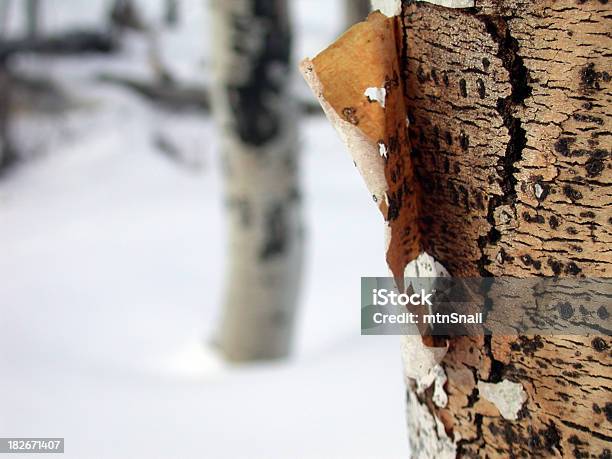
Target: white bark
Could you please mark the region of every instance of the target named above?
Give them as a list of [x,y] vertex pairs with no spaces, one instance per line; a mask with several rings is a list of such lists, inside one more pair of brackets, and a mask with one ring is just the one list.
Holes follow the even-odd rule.
[[302,266],[301,206],[299,196],[296,128],[297,106],[289,95],[290,60],[290,33],[285,1],[272,2],[259,0],[217,0],[212,2],[215,88],[212,94],[213,110],[223,134],[223,149],[229,254],[224,311],[219,339],[220,349],[230,360],[251,360],[283,357],[289,353]]
[[373,10],[378,10],[385,15],[390,17],[395,16],[400,14],[401,10],[401,0],[371,0],[371,5]]
[[171,83],[173,80],[172,76],[167,69],[163,62],[159,40],[159,31],[154,25],[146,28],[146,32],[148,39],[148,59],[156,81],[162,84]]
[[[379,10],[384,14],[390,17],[395,16],[400,14],[402,1],[400,0],[371,0],[372,8],[374,10]],[[475,0],[417,0],[415,1],[430,3],[449,8],[470,8],[475,6]]]

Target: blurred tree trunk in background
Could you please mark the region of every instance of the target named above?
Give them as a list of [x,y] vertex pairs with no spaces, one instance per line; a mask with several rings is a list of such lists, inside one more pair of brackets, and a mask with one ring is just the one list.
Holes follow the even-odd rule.
[[169,26],[174,26],[178,24],[179,18],[179,0],[166,0],[165,7],[165,23]]
[[38,37],[40,33],[41,11],[41,4],[40,0],[25,0],[26,6],[27,33],[28,38],[33,39]]
[[[454,9],[406,0],[399,20],[401,65],[417,189],[421,188],[422,247],[457,277],[500,276],[564,276],[611,277],[612,171],[609,163],[612,139],[610,55],[612,7],[606,1],[544,0],[482,0],[470,9]],[[492,336],[450,337],[448,352],[437,370],[448,400],[432,397],[438,390],[417,390],[417,380],[408,378],[409,435],[414,458],[481,457],[612,457],[611,341],[609,336]],[[580,302],[565,311],[580,322]],[[606,304],[597,312],[602,321],[610,315]],[[511,406],[516,410],[516,418],[502,409]],[[406,355],[408,368],[415,355]]]
[[0,38],[7,36],[7,31],[9,15],[11,0],[0,0]]
[[0,172],[10,166],[15,161],[14,151],[11,144],[9,129],[10,101],[10,75],[5,62],[0,61]]
[[[10,77],[7,66],[7,61],[6,57],[0,57],[0,172],[7,167],[13,162],[13,153],[9,139],[9,130],[8,126],[10,107]],[[0,0],[0,46],[8,33],[7,29],[8,27],[11,3],[11,0]]]
[[112,24],[121,29],[125,28],[137,30],[144,30],[145,26],[141,17],[138,9],[133,0],[114,0],[110,14]]
[[358,22],[363,21],[367,17],[371,10],[371,0],[343,0],[345,20],[346,23],[345,26],[347,28]]
[[215,83],[211,96],[214,112],[221,130],[229,249],[224,310],[219,339],[220,348],[227,358],[234,361],[285,357],[289,351],[301,278],[303,241],[300,194],[298,179],[297,106],[291,95],[290,84],[293,67],[290,60],[292,39],[286,0],[213,0],[212,5],[212,35]]

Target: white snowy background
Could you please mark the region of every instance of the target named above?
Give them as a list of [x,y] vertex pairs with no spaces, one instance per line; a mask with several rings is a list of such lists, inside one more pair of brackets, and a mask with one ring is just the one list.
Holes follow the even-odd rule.
[[[98,81],[96,76],[104,72],[148,78],[147,47],[143,36],[129,36],[119,54],[70,57],[21,56],[15,64],[20,74],[53,79],[73,101],[69,110],[51,115],[24,111],[13,121],[13,135],[28,159],[0,180],[0,437],[65,437],[67,458],[408,458],[404,413],[404,394],[397,336],[359,336],[360,275],[385,275],[382,221],[343,146],[323,116],[304,117],[300,128],[307,231],[307,259],[294,356],[286,362],[231,367],[217,358],[209,345],[219,318],[224,267],[224,234],[218,137],[210,117],[202,113],[165,111],[126,89]],[[182,0],[179,28],[160,31],[162,58],[180,82],[208,83],[209,27],[205,0]],[[334,40],[343,27],[340,0],[298,0],[292,3],[296,38],[295,59],[312,56]],[[44,2],[44,31],[101,24],[109,4],[101,0],[48,0]],[[154,143],[161,136],[181,151],[181,162],[165,156]],[[142,3],[151,23],[161,22],[161,2],[150,0]],[[11,33],[19,34],[19,11],[15,9]],[[296,90],[306,98],[307,90],[296,74]]]

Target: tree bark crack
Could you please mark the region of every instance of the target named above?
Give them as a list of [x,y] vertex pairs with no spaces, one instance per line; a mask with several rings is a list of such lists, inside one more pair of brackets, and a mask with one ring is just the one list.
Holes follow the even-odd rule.
[[509,95],[498,99],[496,109],[501,117],[510,137],[507,143],[504,156],[499,159],[497,170],[501,183],[502,194],[493,197],[488,204],[487,220],[491,226],[486,236],[482,236],[478,243],[482,254],[479,263],[480,274],[485,278],[493,275],[486,267],[491,261],[484,248],[489,244],[495,244],[500,238],[501,234],[496,225],[495,216],[496,210],[503,205],[510,205],[515,211],[515,206],[517,194],[516,189],[517,180],[514,174],[518,171],[514,164],[522,159],[523,151],[527,143],[526,132],[522,125],[520,117],[516,116],[516,108],[524,106],[525,100],[532,94],[532,89],[529,83],[529,72],[522,58],[519,54],[519,45],[517,40],[512,36],[508,22],[508,18],[498,15],[483,15],[477,16],[484,24],[488,33],[498,46],[497,55],[501,60],[509,75],[509,81],[511,85],[511,91]]

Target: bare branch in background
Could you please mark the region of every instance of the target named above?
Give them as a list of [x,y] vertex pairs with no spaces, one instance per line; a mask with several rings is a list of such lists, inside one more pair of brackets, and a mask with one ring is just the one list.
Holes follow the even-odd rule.
[[116,44],[111,35],[106,32],[89,31],[81,30],[74,30],[65,33],[43,38],[29,39],[16,39],[0,41],[0,61],[4,61],[12,55],[19,53],[58,54],[76,54],[86,52],[95,52],[106,53],[116,51]]
[[[207,113],[210,109],[210,96],[208,88],[202,85],[191,85],[175,81],[166,82],[154,81],[129,77],[108,73],[103,73],[98,78],[102,81],[125,87],[139,94],[152,102],[171,109],[192,109],[201,111]],[[297,101],[300,112],[307,116],[318,116],[323,114],[320,106],[311,98],[304,98]]]
[[110,74],[103,74],[98,77],[102,81],[119,85],[130,89],[153,102],[172,109],[194,109],[206,112],[210,111],[210,106],[209,95],[207,89],[201,86],[194,86],[172,82],[162,82],[139,79]]

